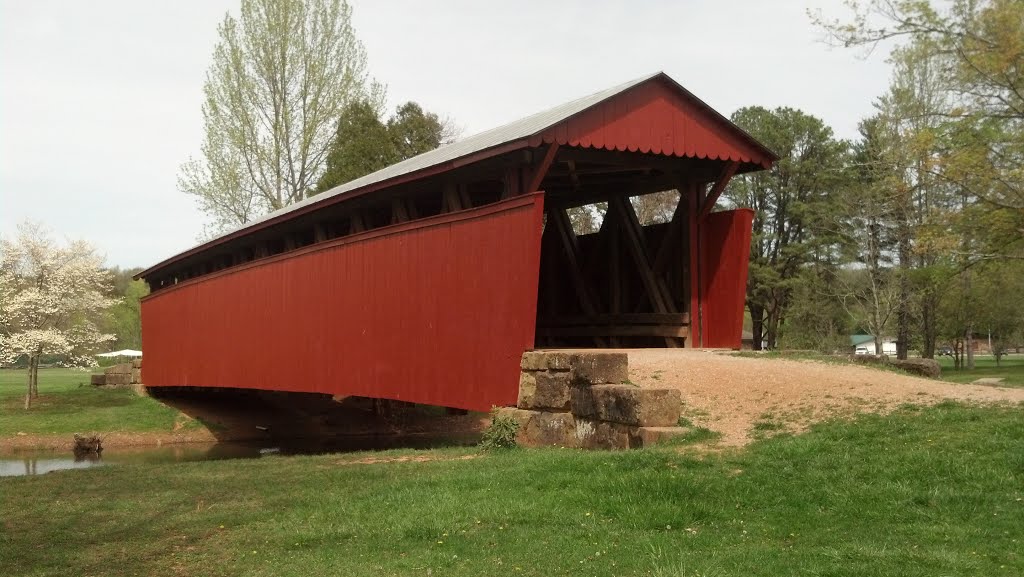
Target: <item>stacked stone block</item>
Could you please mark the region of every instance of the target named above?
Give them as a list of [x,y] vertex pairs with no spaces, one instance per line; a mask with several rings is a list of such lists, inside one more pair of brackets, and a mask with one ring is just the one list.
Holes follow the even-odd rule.
[[515,419],[520,425],[518,441],[526,446],[549,445],[584,448],[617,449],[633,448],[654,442],[669,434],[661,429],[684,431],[676,427],[682,408],[679,390],[641,388],[628,383],[628,356],[624,353],[598,352],[531,351],[523,354],[517,407],[503,410],[504,414]]
[[140,357],[129,362],[110,366],[105,369],[103,374],[97,374],[91,375],[90,381],[92,385],[99,386],[119,386],[126,387],[132,385],[138,385],[141,381],[141,371],[142,361]]

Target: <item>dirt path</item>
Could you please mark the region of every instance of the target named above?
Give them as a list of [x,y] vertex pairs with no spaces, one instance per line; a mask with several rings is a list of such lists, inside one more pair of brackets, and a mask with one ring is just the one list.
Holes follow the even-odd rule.
[[642,386],[679,388],[686,406],[684,414],[696,424],[722,433],[722,444],[733,446],[746,444],[753,438],[755,426],[767,431],[779,427],[798,432],[811,424],[831,417],[866,412],[886,412],[904,403],[929,404],[949,399],[983,402],[1024,402],[1024,389],[955,384],[926,379],[865,367],[806,361],[739,357],[720,352],[684,350],[647,349],[629,351],[630,381]]

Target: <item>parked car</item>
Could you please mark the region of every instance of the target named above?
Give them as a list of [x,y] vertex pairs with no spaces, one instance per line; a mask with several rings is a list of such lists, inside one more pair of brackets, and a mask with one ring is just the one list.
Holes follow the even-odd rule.
[[948,346],[941,346],[936,349],[936,354],[940,356],[948,356],[952,357],[954,352],[952,348]]
[[871,354],[871,353],[867,347],[862,346],[858,346],[855,350],[855,354],[858,355],[867,355]]

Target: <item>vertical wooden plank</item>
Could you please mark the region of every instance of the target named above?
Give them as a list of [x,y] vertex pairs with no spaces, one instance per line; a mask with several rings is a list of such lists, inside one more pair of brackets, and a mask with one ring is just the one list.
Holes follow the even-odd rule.
[[444,184],[442,192],[442,212],[445,213],[453,212],[463,209],[457,186],[454,181],[449,181]]
[[607,219],[610,227],[608,248],[609,275],[610,313],[617,314],[622,312],[621,251],[620,253],[621,233],[620,228],[614,220]]
[[687,192],[688,211],[687,212],[689,245],[690,297],[690,321],[692,346],[697,347],[703,347],[702,332],[702,319],[700,301],[700,279],[699,236],[699,223],[697,216],[700,206],[701,194],[703,187],[691,182]]
[[751,231],[754,212],[748,208],[713,213],[700,222],[702,242],[701,254],[702,268],[702,310],[703,340],[704,346],[734,348],[740,348],[750,249]]
[[143,328],[147,351],[146,379],[149,386],[222,386],[363,396],[479,410],[516,402],[520,353],[534,344],[543,195],[528,195],[474,210],[472,214],[433,219],[425,224],[412,222],[366,234],[362,238],[298,250],[291,255],[157,292],[142,301]]
[[409,216],[407,206],[405,200],[400,198],[393,198],[391,204],[392,214],[392,218],[391,220],[392,224],[399,223],[403,223],[409,221]]
[[351,233],[357,233],[362,232],[366,230],[366,224],[361,211],[354,211],[350,216],[350,229]]
[[457,187],[459,200],[461,209],[468,209],[473,207],[473,203],[466,184],[459,184]]

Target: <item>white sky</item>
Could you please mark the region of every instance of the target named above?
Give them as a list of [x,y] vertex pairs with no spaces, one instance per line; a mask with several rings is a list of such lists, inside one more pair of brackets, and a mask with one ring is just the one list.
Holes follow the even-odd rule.
[[[844,16],[841,0],[690,0],[634,2],[517,0],[513,2],[352,0],[357,34],[367,48],[372,75],[388,85],[391,104],[414,99],[430,110],[450,117],[469,135],[657,70],[663,70],[724,115],[746,105],[795,107],[823,119],[840,137],[854,138],[858,121],[872,112],[872,101],[887,88],[889,70],[881,53],[864,60],[858,52],[825,47],[806,10],[822,8],[827,15]],[[194,245],[205,220],[191,199],[175,188],[179,164],[200,151],[202,86],[216,37],[216,26],[228,9],[237,14],[238,0],[177,0],[173,2],[0,0],[0,234],[12,235],[18,222],[29,219],[45,222],[58,236],[91,240],[118,266],[147,266]]]

